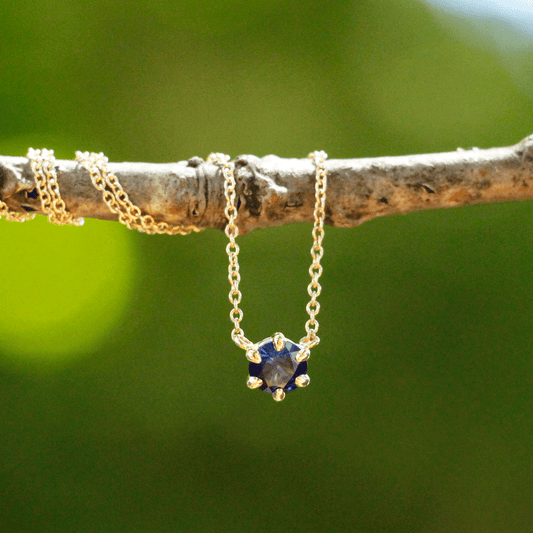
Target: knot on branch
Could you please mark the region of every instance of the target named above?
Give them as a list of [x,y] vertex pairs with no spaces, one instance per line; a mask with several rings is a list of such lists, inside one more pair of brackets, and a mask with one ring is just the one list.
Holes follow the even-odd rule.
[[287,192],[287,188],[279,187],[271,177],[260,170],[261,159],[252,155],[242,155],[235,159],[236,178],[240,192],[245,203],[246,212],[249,217],[260,217],[265,200],[269,199],[272,194],[282,194]]
[[533,135],[530,135],[520,142],[517,146],[517,153],[522,157],[522,163],[526,164],[529,163],[533,163]]
[[12,196],[21,190],[25,188],[24,185],[21,174],[13,167],[10,165],[0,165],[0,190],[4,199]]

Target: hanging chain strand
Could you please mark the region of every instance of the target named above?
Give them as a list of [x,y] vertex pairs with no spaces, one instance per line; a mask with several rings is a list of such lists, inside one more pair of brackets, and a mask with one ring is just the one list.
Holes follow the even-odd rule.
[[55,160],[54,151],[45,149],[37,150],[30,148],[27,155],[34,175],[41,202],[42,210],[48,217],[48,221],[57,225],[74,225],[81,226],[84,222],[84,218],[75,218],[66,210],[66,206],[60,194],[56,170],[55,169]]
[[[235,325],[231,337],[240,348],[249,349],[254,345],[245,336],[240,324],[243,317],[243,312],[239,307],[242,297],[239,287],[240,277],[238,260],[239,248],[235,240],[238,235],[238,228],[236,224],[237,212],[235,205],[236,194],[235,190],[234,165],[230,160],[230,156],[220,153],[212,153],[206,161],[217,164],[221,168],[224,178],[224,182],[226,203],[225,214],[228,221],[225,232],[229,240],[226,250],[229,258],[228,275],[231,287],[229,295],[229,299],[233,306],[229,317]],[[316,319],[320,306],[317,300],[322,288],[318,281],[323,271],[320,261],[323,256],[323,247],[326,191],[327,185],[327,171],[325,165],[327,154],[322,151],[311,152],[308,157],[314,160],[316,167],[316,173],[315,196],[316,200],[314,212],[313,244],[311,251],[313,261],[309,269],[311,281],[308,287],[308,294],[312,297],[306,308],[310,317],[305,326],[307,336],[302,338],[300,342],[310,348],[316,346],[320,340],[317,335],[319,323]]]
[[133,204],[117,178],[108,168],[108,158],[102,153],[93,153],[76,151],[76,159],[89,173],[94,186],[102,192],[104,201],[112,212],[118,215],[119,221],[130,229],[149,234],[164,234],[173,235],[177,234],[186,235],[192,232],[198,232],[201,230],[194,225],[188,226],[180,225],[172,226],[164,222],[156,222],[151,215],[143,215],[139,207]]
[[228,221],[225,229],[225,233],[229,240],[226,250],[229,259],[228,276],[231,288],[229,294],[229,299],[233,306],[230,315],[230,319],[234,324],[234,328],[231,335],[235,343],[240,347],[244,349],[250,349],[254,344],[246,338],[240,324],[243,317],[243,312],[239,307],[242,297],[239,287],[240,278],[238,258],[239,247],[235,240],[238,235],[238,228],[236,224],[236,220],[238,213],[235,206],[236,192],[236,184],[234,176],[234,163],[230,161],[230,156],[220,153],[211,153],[207,159],[208,162],[216,164],[221,168],[224,178],[224,186],[226,202],[225,214]]
[[6,221],[23,222],[27,220],[31,220],[35,218],[35,213],[20,213],[9,210],[9,208],[7,204],[0,199],[0,218],[4,217]]
[[324,151],[314,151],[308,155],[308,158],[313,159],[316,166],[315,196],[314,225],[312,233],[313,237],[313,245],[310,251],[313,261],[309,269],[311,278],[311,282],[308,287],[308,293],[311,297],[306,309],[310,317],[305,326],[307,336],[303,338],[301,342],[305,344],[310,348],[317,345],[321,341],[317,335],[319,324],[315,317],[319,313],[320,305],[316,299],[320,295],[322,288],[318,280],[323,272],[323,268],[320,262],[324,253],[322,243],[324,236],[325,202],[326,198],[327,178],[327,173],[325,162],[327,155]]

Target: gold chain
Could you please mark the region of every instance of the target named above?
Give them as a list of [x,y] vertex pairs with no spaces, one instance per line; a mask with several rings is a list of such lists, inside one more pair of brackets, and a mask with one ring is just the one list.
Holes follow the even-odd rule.
[[61,197],[58,184],[57,174],[55,170],[55,160],[54,151],[45,149],[37,150],[29,148],[27,156],[30,160],[31,167],[34,175],[41,202],[42,210],[48,217],[49,222],[59,225],[71,224],[81,226],[84,222],[84,218],[75,218],[66,210],[66,206]]
[[130,229],[135,229],[146,234],[166,234],[173,235],[177,234],[186,235],[194,231],[199,233],[200,229],[195,226],[187,226],[181,225],[171,226],[164,222],[156,222],[151,215],[143,215],[139,207],[133,204],[117,178],[108,168],[108,158],[102,153],[93,153],[76,151],[76,160],[89,172],[93,185],[102,192],[104,201],[112,212],[118,215],[119,221]]
[[[235,240],[238,235],[238,228],[236,224],[237,210],[235,206],[236,192],[236,184],[234,174],[235,167],[228,155],[217,153],[211,153],[206,161],[219,165],[223,172],[226,203],[225,214],[228,222],[224,231],[229,239],[226,249],[229,259],[228,275],[230,283],[229,299],[233,306],[230,314],[230,318],[234,324],[232,338],[239,347],[248,350],[252,349],[254,344],[246,338],[240,324],[243,317],[243,312],[239,305],[242,299],[242,295],[239,289],[240,276],[238,259],[239,247]],[[315,207],[314,213],[313,244],[311,251],[313,261],[309,270],[312,280],[308,287],[308,293],[312,297],[306,308],[310,317],[305,326],[307,334],[300,342],[309,348],[316,346],[320,340],[316,334],[319,326],[316,316],[320,308],[317,298],[321,292],[321,286],[318,281],[323,271],[320,261],[323,256],[323,250],[322,243],[324,236],[325,205],[327,181],[327,171],[325,165],[327,154],[322,151],[311,152],[308,157],[314,160],[316,166]]]
[[226,236],[230,239],[226,249],[229,258],[228,275],[230,286],[229,299],[233,306],[233,308],[230,313],[230,319],[234,324],[234,328],[232,332],[232,338],[237,345],[244,349],[250,349],[254,344],[244,336],[244,333],[240,326],[243,316],[243,312],[239,307],[242,297],[239,287],[240,278],[238,258],[239,251],[239,247],[235,240],[238,235],[238,228],[236,224],[236,220],[238,212],[235,206],[236,192],[236,184],[234,176],[234,163],[230,161],[230,156],[220,153],[211,153],[206,161],[219,165],[221,167],[224,178],[224,186],[226,202],[225,214],[228,221],[225,230]]
[[0,200],[0,219],[2,216],[8,221],[23,222],[27,220],[31,220],[35,218],[35,213],[21,213],[10,211],[6,203]]
[[313,159],[316,166],[315,201],[313,236],[313,245],[310,251],[313,261],[309,269],[310,276],[312,280],[308,287],[308,293],[311,297],[311,301],[307,304],[306,309],[310,317],[305,326],[307,336],[301,341],[309,347],[316,346],[320,340],[316,334],[318,330],[319,324],[315,317],[319,313],[320,305],[316,299],[320,295],[322,288],[318,280],[323,272],[323,268],[320,262],[323,256],[323,250],[322,243],[324,236],[325,202],[326,198],[327,178],[327,171],[325,165],[325,161],[328,155],[323,151],[316,151],[309,154],[308,158]]

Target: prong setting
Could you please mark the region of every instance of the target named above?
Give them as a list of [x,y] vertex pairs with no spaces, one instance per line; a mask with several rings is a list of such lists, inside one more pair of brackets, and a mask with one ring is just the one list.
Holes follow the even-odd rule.
[[262,386],[263,382],[264,381],[259,378],[254,376],[249,376],[247,383],[248,388],[253,389],[254,389],[258,388]]
[[242,295],[239,289],[240,276],[238,259],[239,247],[235,240],[239,233],[236,221],[237,216],[236,195],[235,163],[231,161],[229,156],[221,153],[211,153],[206,161],[216,164],[224,177],[224,190],[226,201],[225,214],[228,222],[225,232],[229,240],[226,250],[229,260],[228,272],[231,289],[229,293],[229,299],[233,306],[229,316],[234,325],[231,336],[237,345],[245,350],[249,365],[247,386],[252,389],[258,388],[272,395],[275,401],[282,401],[287,393],[308,385],[310,380],[307,371],[310,350],[320,342],[317,333],[319,325],[316,316],[321,308],[317,300],[322,290],[319,279],[323,271],[321,261],[324,252],[322,244],[326,211],[325,207],[328,170],[326,166],[327,154],[323,151],[314,151],[307,156],[313,160],[315,168],[315,201],[313,235],[313,246],[311,250],[312,263],[308,270],[312,280],[308,287],[308,293],[311,298],[306,307],[309,319],[305,324],[306,335],[298,344],[288,339],[280,332],[256,344],[246,338],[240,324],[244,314],[239,306]]
[[295,355],[295,358],[298,363],[300,363],[308,360],[310,356],[310,352],[309,348],[305,347],[302,350]]
[[285,397],[285,393],[282,388],[277,388],[273,393],[273,399],[278,402],[283,400]]
[[282,401],[286,394],[307,385],[309,381],[307,374],[308,360],[310,349],[305,345],[295,343],[279,332],[257,343],[249,343],[246,355],[250,361],[247,386],[252,389],[257,388],[272,395],[275,401]]
[[273,341],[275,349],[279,352],[280,351],[284,349],[286,344],[287,339],[285,337],[282,333],[276,332],[273,337]]
[[246,357],[249,361],[253,363],[259,364],[263,361],[260,355],[258,350],[256,348],[252,348],[246,351]]
[[300,376],[296,377],[295,382],[297,386],[301,388],[304,387],[308,386],[310,382],[310,377],[306,374],[301,374]]

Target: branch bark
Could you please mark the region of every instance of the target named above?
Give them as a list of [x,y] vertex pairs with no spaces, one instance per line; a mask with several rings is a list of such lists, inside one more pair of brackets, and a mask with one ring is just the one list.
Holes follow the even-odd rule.
[[[468,150],[459,149],[455,152],[406,156],[327,161],[328,183],[326,206],[326,224],[339,227],[353,227],[375,217],[418,210],[533,198],[533,134],[514,146],[483,150],[475,148]],[[113,163],[108,164],[132,200],[144,213],[152,215],[157,221],[222,229],[226,225],[223,180],[218,167],[194,156],[189,160],[171,164]],[[239,233],[244,234],[255,228],[313,221],[315,168],[309,159],[284,159],[271,155],[261,158],[251,155],[243,155],[235,158]],[[74,161],[57,160],[56,167],[61,195],[68,209],[74,216],[116,220],[103,201],[101,194],[92,184],[88,172]],[[0,156],[0,197],[12,210],[42,212],[28,158]]]

